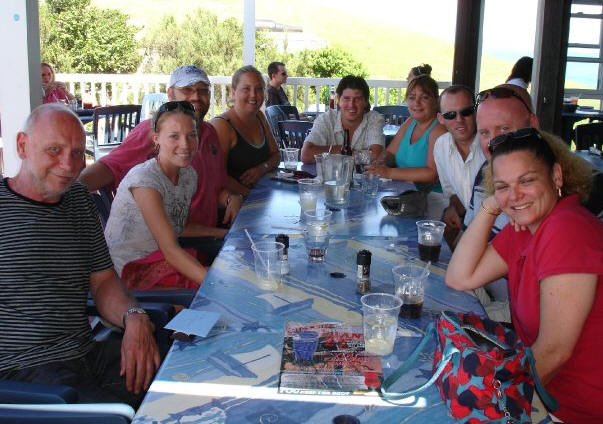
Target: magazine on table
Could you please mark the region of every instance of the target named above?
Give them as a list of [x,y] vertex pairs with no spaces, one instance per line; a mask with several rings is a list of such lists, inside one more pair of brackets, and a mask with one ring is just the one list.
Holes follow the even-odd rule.
[[364,352],[363,326],[335,323],[309,323],[288,322],[285,329],[280,375],[279,393],[299,394],[346,395],[352,394],[363,395],[378,395],[376,391],[383,380],[383,372],[380,357]]

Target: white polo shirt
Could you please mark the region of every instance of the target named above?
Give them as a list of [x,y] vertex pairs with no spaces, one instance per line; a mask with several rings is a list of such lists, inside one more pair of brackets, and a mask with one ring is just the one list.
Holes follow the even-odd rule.
[[471,197],[473,184],[476,176],[486,159],[481,149],[479,141],[479,134],[476,135],[471,145],[469,153],[464,162],[459,151],[455,143],[451,133],[447,132],[436,139],[433,153],[439,178],[445,197],[449,199],[452,195],[456,195],[467,210]]
[[[341,121],[341,112],[331,109],[326,112],[319,115],[315,121],[311,131],[305,140],[317,146],[343,145],[344,131]],[[378,112],[371,110],[364,114],[363,119],[358,127],[354,132],[352,137],[351,144],[352,149],[356,150],[361,149],[367,149],[372,145],[377,145],[384,146],[385,141],[383,132],[384,120],[383,115]]]

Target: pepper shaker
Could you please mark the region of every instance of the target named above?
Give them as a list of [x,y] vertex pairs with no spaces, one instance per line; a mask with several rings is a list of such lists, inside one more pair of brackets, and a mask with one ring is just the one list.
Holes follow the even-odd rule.
[[356,292],[360,294],[364,294],[370,292],[371,288],[370,275],[370,271],[371,259],[372,253],[367,250],[360,250],[357,255],[357,281]]

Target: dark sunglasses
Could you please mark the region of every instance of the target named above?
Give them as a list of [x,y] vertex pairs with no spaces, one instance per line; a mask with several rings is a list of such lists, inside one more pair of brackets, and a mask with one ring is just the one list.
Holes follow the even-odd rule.
[[154,117],[153,124],[153,130],[157,133],[157,124],[161,115],[164,113],[178,110],[188,114],[194,115],[194,107],[190,102],[186,101],[170,101],[161,105],[157,110]]
[[456,119],[457,115],[458,114],[459,114],[463,117],[467,117],[473,115],[475,110],[473,106],[469,106],[459,111],[451,111],[444,113],[442,113],[442,117],[447,120],[451,120]]
[[513,97],[519,100],[527,109],[531,113],[533,113],[531,106],[528,105],[521,96],[518,95],[514,90],[504,87],[497,87],[485,90],[478,93],[476,101],[476,105],[478,105],[485,100],[490,96],[496,99],[501,99],[509,98]]
[[542,137],[536,129],[531,127],[526,127],[513,132],[500,135],[490,140],[488,144],[488,149],[491,154],[495,151],[497,147],[509,141],[527,141],[524,139],[533,138],[538,141],[542,140]]

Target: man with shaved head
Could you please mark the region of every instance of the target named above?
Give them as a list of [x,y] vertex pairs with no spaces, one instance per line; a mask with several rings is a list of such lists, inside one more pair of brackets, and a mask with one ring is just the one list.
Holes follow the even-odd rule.
[[[37,107],[28,118],[23,131],[17,134],[17,152],[22,161],[19,173],[14,177],[0,180],[0,317],[0,378],[27,382],[67,384],[77,389],[80,402],[126,402],[137,407],[161,361],[153,336],[152,326],[146,314],[129,295],[114,271],[96,211],[86,187],[75,181],[84,166],[85,134],[81,123],[75,114],[60,104],[53,103]],[[109,342],[98,343],[93,340],[86,312],[87,293],[92,293],[101,316],[115,326],[125,328],[121,346],[112,347]]]
[[[482,186],[482,170],[488,163],[491,157],[488,147],[490,140],[497,136],[527,127],[539,127],[538,119],[534,113],[530,96],[526,90],[518,86],[510,84],[503,84],[481,92],[477,96],[477,110],[476,114],[477,126],[481,149],[486,159],[474,181],[471,198],[464,219],[464,227],[468,227],[471,222],[480,210],[481,203],[488,195]],[[504,321],[510,321],[510,312],[508,308],[508,291],[506,279],[499,279],[482,288],[474,291],[484,306],[489,316],[495,320]],[[491,238],[497,233],[509,222],[505,214],[501,214],[497,217],[492,230]]]
[[[515,131],[522,128],[529,127],[539,128],[538,119],[534,113],[530,96],[526,90],[513,84],[503,84],[481,92],[477,95],[477,130],[482,151],[487,160],[482,167],[486,165],[491,157],[488,147],[489,141],[497,136]],[[473,187],[473,192],[467,212],[464,219],[464,226],[468,226],[476,214],[476,207],[478,211],[482,201],[487,196],[481,186],[482,174],[481,170],[477,174]],[[494,234],[501,230],[508,221],[504,214],[500,214],[493,227]]]

